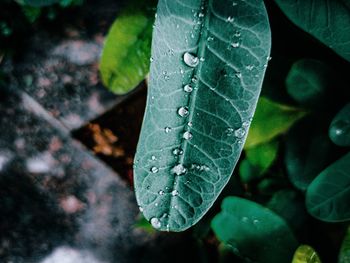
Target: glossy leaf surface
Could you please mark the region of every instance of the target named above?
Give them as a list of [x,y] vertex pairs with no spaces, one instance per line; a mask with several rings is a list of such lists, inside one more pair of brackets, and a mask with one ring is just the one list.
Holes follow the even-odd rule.
[[309,33],[326,45],[332,49],[346,60],[350,61],[350,16],[349,1],[345,0],[318,0],[320,1],[308,0],[299,1],[291,0],[276,0],[276,2],[289,19],[303,30]]
[[135,159],[134,177],[137,201],[146,218],[151,222],[154,227],[161,230],[180,231],[187,229],[198,221],[212,205],[228,181],[239,158],[258,99],[270,51],[270,29],[264,4],[262,0],[235,1],[235,4],[228,0],[185,1],[159,0],[152,45],[152,59],[146,111]]
[[318,219],[329,222],[338,222],[350,220],[350,152],[328,167],[318,175],[308,188],[306,198],[306,206],[309,213]]
[[258,204],[248,200],[236,197],[226,197],[222,204],[222,211],[212,220],[212,227],[217,237],[223,242],[231,246],[234,253],[244,258],[249,262],[272,263],[289,262],[292,260],[293,254],[298,244],[293,234],[288,226],[283,219],[270,210]]

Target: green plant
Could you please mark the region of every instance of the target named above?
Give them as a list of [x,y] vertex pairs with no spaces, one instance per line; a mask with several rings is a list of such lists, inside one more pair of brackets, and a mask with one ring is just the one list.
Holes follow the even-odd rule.
[[[310,225],[310,217],[321,222],[348,222],[350,210],[350,161],[349,157],[350,125],[349,109],[350,93],[348,89],[350,64],[349,0],[325,1],[265,1],[267,12],[263,0],[194,0],[180,1],[160,0],[153,32],[150,73],[146,111],[135,160],[134,171],[136,198],[145,217],[157,230],[182,231],[194,225],[213,206],[214,215],[217,207],[212,205],[226,184],[228,185],[223,195],[238,195],[242,198],[226,197],[222,204],[222,211],[214,217],[211,225],[218,239],[243,260],[249,262],[321,262],[322,256],[317,254],[312,247],[300,244],[313,240],[303,238],[302,229]],[[125,13],[117,19],[108,36],[101,65],[102,78],[109,89],[118,94],[123,94],[133,89],[148,73],[147,47],[151,41],[150,34],[152,17],[143,10],[131,15]],[[273,60],[267,68],[270,57],[270,27],[266,13],[271,19]],[[238,162],[239,177],[229,178]],[[267,72],[261,97],[260,92],[266,68]],[[271,236],[275,236],[280,242],[270,243]],[[263,227],[253,225],[255,220],[262,223]],[[344,224],[335,225],[344,231]],[[127,39],[114,45],[117,39]],[[137,28],[125,30],[135,24]],[[134,61],[126,66],[125,61]]]

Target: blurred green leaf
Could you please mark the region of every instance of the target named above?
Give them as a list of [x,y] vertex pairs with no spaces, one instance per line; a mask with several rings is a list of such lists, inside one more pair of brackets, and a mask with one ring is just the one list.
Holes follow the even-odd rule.
[[100,69],[102,80],[105,86],[113,92],[117,94],[123,94],[128,92],[133,89],[145,78],[149,71],[151,50],[152,31],[152,27],[154,19],[154,14],[151,14],[145,10],[141,10],[137,8],[129,8],[117,18],[111,27],[105,42],[100,64]]
[[277,263],[292,261],[293,253],[299,244],[290,229],[283,219],[268,209],[258,204],[248,200],[236,197],[228,197],[223,200],[222,207],[222,211],[212,220],[212,227],[219,240],[231,246],[234,253],[245,259],[255,262],[266,263]]
[[348,227],[348,229],[341,246],[338,263],[350,263],[350,227]]
[[292,262],[293,263],[321,263],[321,261],[318,255],[315,250],[311,247],[307,245],[302,245],[298,247],[298,248],[295,252]]
[[276,2],[288,18],[299,27],[312,35],[345,59],[350,61],[350,15],[349,2],[346,0],[321,0],[317,1],[309,0],[298,1],[292,0],[276,0]]
[[350,103],[349,103],[343,107],[334,118],[330,126],[329,131],[329,136],[330,138],[336,145],[341,146],[350,146]]
[[285,155],[285,164],[288,177],[292,184],[299,190],[306,191],[307,187],[318,174],[329,165],[334,157],[333,146],[325,131],[323,134],[323,128],[318,124],[318,120],[311,118],[305,118],[296,124],[288,133],[286,138]]
[[17,0],[20,4],[27,5],[35,7],[39,7],[48,6],[59,2],[61,0]]
[[154,234],[156,231],[148,221],[141,215],[140,215],[136,222],[135,221],[134,227],[137,228],[141,229],[150,234]]
[[262,174],[260,169],[252,164],[250,162],[248,159],[245,159],[241,161],[239,168],[239,172],[240,178],[242,183],[246,184],[251,182],[256,179],[261,178]]
[[266,172],[272,164],[273,164],[277,157],[278,149],[278,145],[279,145],[277,140],[273,140],[268,142],[260,144],[254,147],[245,150],[246,156],[250,163],[260,169],[262,173]]
[[320,61],[312,59],[304,59],[298,61],[294,63],[289,72],[286,79],[286,87],[289,95],[296,101],[302,105],[313,107],[314,106],[324,106],[320,105],[324,100],[326,96],[326,90],[330,83],[332,79],[332,74],[330,69],[327,65]]
[[41,9],[37,7],[27,6],[21,6],[22,10],[29,22],[33,23],[39,18],[41,13]]
[[306,206],[309,213],[313,216],[323,221],[332,222],[338,222],[350,220],[350,152],[322,171],[308,187],[306,197]]
[[306,112],[299,109],[277,103],[270,100],[264,97],[260,97],[258,102],[256,111],[249,132],[248,137],[245,144],[245,149],[251,148],[259,144],[268,142],[277,136],[284,133],[298,120],[304,116]]
[[293,230],[297,230],[301,229],[305,222],[307,218],[307,214],[304,203],[304,199],[302,195],[298,192],[290,189],[286,189],[278,191],[274,194],[266,205],[270,209],[280,216],[285,219],[285,220]]
[[258,191],[260,194],[267,195],[272,195],[284,188],[288,187],[288,185],[286,179],[282,177],[268,177],[262,179],[257,186]]

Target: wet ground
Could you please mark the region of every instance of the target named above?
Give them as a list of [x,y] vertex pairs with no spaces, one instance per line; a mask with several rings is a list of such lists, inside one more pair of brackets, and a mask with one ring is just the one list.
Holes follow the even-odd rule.
[[134,226],[140,216],[132,189],[132,163],[145,105],[146,87],[144,82],[133,92],[125,96],[116,96],[107,91],[100,82],[98,71],[98,61],[106,32],[119,10],[119,2],[109,1],[88,1],[84,8],[73,16],[68,14],[67,19],[59,18],[57,24],[38,29],[26,40],[25,49],[13,56],[6,56],[1,60],[0,69],[7,75],[5,83],[0,89],[0,262],[68,263],[157,262],[194,262],[198,257],[193,239],[190,233],[181,234],[167,233],[150,234]]

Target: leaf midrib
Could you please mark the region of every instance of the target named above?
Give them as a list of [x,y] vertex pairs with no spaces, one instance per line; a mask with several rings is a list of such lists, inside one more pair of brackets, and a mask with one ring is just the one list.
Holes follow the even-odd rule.
[[[200,29],[198,41],[197,43],[198,47],[198,51],[196,55],[199,60],[198,66],[194,69],[192,74],[191,79],[195,76],[198,76],[198,78],[202,68],[203,63],[200,58],[204,57],[206,46],[206,40],[208,33],[209,28],[210,12],[210,3],[212,0],[206,1],[208,0],[201,0],[200,10],[203,6],[203,10],[198,11],[205,13],[204,20],[205,25]],[[183,133],[186,131],[190,131],[192,129],[186,129],[188,123],[193,121],[194,110],[194,105],[196,105],[196,100],[198,91],[198,87],[199,79],[197,81],[194,86],[192,91],[189,96],[189,101],[187,106],[189,110],[189,115],[186,119],[184,123],[184,129],[180,132]],[[183,137],[179,147],[183,150],[183,154],[179,158],[177,163],[184,165],[184,160],[186,156],[187,148],[190,143],[186,140]],[[168,213],[170,217],[171,211],[171,207],[174,207],[173,203],[176,198],[170,194],[170,207],[168,207]],[[171,191],[176,190],[176,185],[179,185],[178,180],[179,176],[175,176],[173,183],[173,188],[172,186]]]

